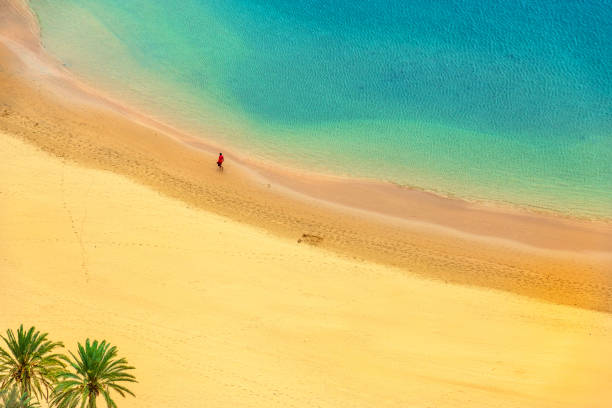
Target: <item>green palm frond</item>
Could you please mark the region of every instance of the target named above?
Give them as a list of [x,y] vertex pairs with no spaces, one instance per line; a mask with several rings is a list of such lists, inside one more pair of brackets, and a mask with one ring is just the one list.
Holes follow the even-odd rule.
[[52,342],[47,339],[47,333],[41,333],[33,327],[25,331],[22,324],[17,331],[17,336],[11,329],[7,330],[7,337],[1,336],[7,348],[0,347],[0,390],[5,390],[15,385],[21,394],[47,399],[57,375],[65,366],[66,357],[54,351],[64,345],[60,342]]
[[72,358],[69,362],[72,371],[64,370],[59,374],[57,383],[53,391],[52,404],[60,408],[69,408],[80,407],[95,408],[97,398],[101,393],[108,408],[117,408],[116,404],[109,393],[113,390],[123,397],[127,394],[134,396],[132,392],[120,383],[136,382],[135,377],[128,372],[133,369],[124,358],[117,358],[117,348],[104,341],[100,342],[87,339],[84,346],[79,342],[77,355],[70,353]]
[[0,408],[41,408],[37,402],[31,400],[27,393],[20,393],[17,387],[13,386],[8,389],[0,391]]

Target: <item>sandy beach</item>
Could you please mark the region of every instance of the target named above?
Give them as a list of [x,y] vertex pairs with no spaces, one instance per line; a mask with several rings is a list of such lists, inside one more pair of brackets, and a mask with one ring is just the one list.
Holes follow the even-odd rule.
[[317,248],[308,247],[163,196],[112,172],[86,169],[49,155],[4,133],[0,138],[1,221],[0,226],[3,306],[0,315],[3,328],[32,323],[72,346],[86,336],[109,339],[137,368],[136,398],[119,402],[121,407],[185,406],[199,400],[209,406],[364,406],[389,406],[607,407],[611,402],[612,358],[610,347],[612,320],[609,314],[542,302],[511,294],[417,278],[400,269],[344,258]]
[[137,368],[136,398],[122,401],[120,406],[183,406],[198,401],[211,406],[397,406],[604,407],[612,404],[612,352],[610,348],[612,321],[612,226],[609,222],[569,218],[458,200],[384,184],[303,174],[250,161],[243,152],[226,152],[232,160],[221,177],[216,171],[214,135],[199,139],[181,133],[104,96],[75,78],[41,48],[37,26],[24,2],[11,0],[0,4],[0,266],[3,282],[2,330],[30,323],[71,345],[87,336],[110,339]]

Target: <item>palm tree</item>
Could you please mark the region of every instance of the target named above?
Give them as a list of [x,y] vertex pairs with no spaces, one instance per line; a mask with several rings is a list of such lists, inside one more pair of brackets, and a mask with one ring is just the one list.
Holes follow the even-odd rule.
[[58,353],[54,353],[55,348],[63,347],[62,342],[52,342],[47,339],[47,333],[42,334],[32,326],[26,333],[22,324],[17,331],[17,337],[11,329],[7,330],[7,337],[1,336],[7,346],[6,350],[0,346],[0,389],[5,390],[11,386],[16,386],[21,394],[25,394],[39,398],[43,397],[48,398],[49,391],[60,369],[65,367],[64,361],[65,357]]
[[61,408],[81,407],[96,408],[96,399],[101,394],[105,398],[107,408],[116,408],[116,403],[111,399],[110,391],[114,390],[124,398],[127,394],[134,396],[132,392],[120,383],[129,382],[136,382],[135,377],[127,371],[135,369],[127,365],[127,361],[123,358],[117,358],[117,348],[104,341],[100,343],[96,340],[92,344],[88,338],[84,346],[79,342],[78,347],[78,357],[71,353],[73,360],[68,361],[75,372],[64,371],[59,374],[57,383],[54,390],[51,404]]
[[40,408],[40,406],[35,402],[31,400],[27,393],[20,394],[16,386],[14,386],[9,389],[4,390],[0,391],[0,408]]

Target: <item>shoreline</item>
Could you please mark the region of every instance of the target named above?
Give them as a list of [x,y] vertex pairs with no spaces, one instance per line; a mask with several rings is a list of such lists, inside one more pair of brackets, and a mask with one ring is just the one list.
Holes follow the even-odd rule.
[[[418,220],[421,225],[456,233],[464,237],[500,238],[508,242],[515,241],[519,244],[538,249],[586,251],[591,253],[604,252],[612,256],[612,239],[595,249],[591,248],[592,239],[578,240],[565,245],[561,240],[550,242],[543,236],[535,238],[532,233],[521,234],[516,230],[505,236],[496,235],[493,231],[503,229],[491,221],[497,217],[506,217],[523,224],[531,222],[558,223],[562,228],[581,229],[586,223],[595,230],[612,236],[612,218],[567,214],[548,209],[490,200],[472,200],[452,195],[375,179],[366,179],[317,173],[305,170],[276,165],[247,157],[247,153],[232,148],[222,147],[211,140],[211,136],[197,137],[165,123],[148,114],[136,111],[122,101],[118,101],[93,86],[86,83],[62,66],[61,62],[45,50],[40,41],[40,33],[34,12],[27,5],[24,9],[30,16],[30,25],[36,28],[36,42],[32,41],[29,48],[37,51],[36,56],[57,70],[58,75],[80,90],[93,97],[100,107],[113,109],[127,118],[181,142],[187,146],[210,153],[215,153],[220,150],[230,151],[232,165],[238,165],[255,180],[267,184],[275,183],[285,193],[298,198],[315,200],[324,205],[335,206],[372,217],[382,216],[380,220],[407,222]],[[479,212],[479,220],[484,213],[488,229],[470,220],[461,222],[459,218],[475,211]],[[421,205],[427,207],[434,207],[437,212],[449,212],[445,216],[436,216],[430,211],[421,212],[417,215],[413,215]],[[384,198],[376,203],[365,199],[372,194],[380,195]],[[405,205],[415,202],[416,206]],[[557,231],[550,231],[554,237]]]
[[[171,69],[162,75],[151,63],[166,71],[173,61],[144,62],[147,57],[138,52],[138,45],[148,49],[146,40],[124,28],[116,27],[124,38],[113,38],[114,22],[107,18],[120,9],[98,10],[105,18],[102,24],[89,7],[47,7],[44,3],[30,2],[40,27],[42,47],[70,70],[75,78],[134,111],[181,130],[187,142],[200,136],[206,145],[220,147],[220,151],[231,151],[249,166],[262,167],[276,173],[317,177],[339,176],[350,182],[363,181],[366,187],[376,181],[391,194],[394,190],[390,184],[395,183],[407,188],[497,209],[501,212],[521,211],[559,217],[602,221],[612,223],[612,196],[606,193],[609,186],[602,174],[606,172],[604,157],[611,153],[600,129],[590,126],[591,120],[585,119],[582,141],[567,136],[562,130],[549,135],[545,129],[525,131],[482,128],[476,123],[451,124],[453,117],[425,120],[399,116],[385,120],[363,121],[349,116],[338,119],[285,123],[282,117],[250,116],[258,108],[241,106],[242,102],[214,86],[225,103],[210,95],[207,84],[200,90],[189,90],[208,75],[203,73],[187,82]],[[79,35],[66,18],[79,15],[91,24],[92,35],[86,35],[67,48]],[[111,42],[119,60],[105,68],[104,60],[115,60],[105,51],[103,61],[95,50],[99,41]],[[228,20],[228,36],[240,43],[240,35],[232,30]],[[338,134],[338,143],[330,143],[328,132]],[[506,114],[490,120],[496,123],[508,121]],[[249,83],[267,83],[266,79],[253,77]],[[404,139],[406,146],[387,150]],[[405,134],[396,140],[390,133]],[[128,6],[131,16],[139,10]],[[366,148],[370,154],[357,160],[363,153]],[[356,144],[354,137],[365,142]],[[119,12],[122,20],[129,17]],[[373,162],[374,153],[380,159]],[[522,97],[516,94],[516,103]],[[510,154],[515,160],[507,160]]]
[[[0,81],[8,91],[0,100],[0,129],[26,140],[56,155],[84,165],[120,173],[188,203],[295,240],[303,235],[320,237],[311,244],[346,255],[409,269],[420,275],[463,284],[490,287],[561,303],[612,312],[612,277],[607,273],[612,265],[612,222],[591,221],[519,210],[512,211],[381,183],[304,174],[267,167],[249,161],[237,152],[236,165],[226,171],[221,180],[209,164],[214,162],[213,146],[202,140],[190,137],[109,99],[79,81],[43,51],[39,41],[37,27],[30,11],[24,1],[10,0],[0,13],[4,28],[0,32]],[[587,293],[567,293],[570,287]]]
[[[251,156],[245,147],[241,148],[231,143],[222,145],[214,141],[215,130],[209,128],[205,130],[196,126],[187,126],[179,120],[172,120],[170,116],[163,117],[160,112],[156,113],[151,109],[133,107],[140,104],[138,99],[115,97],[107,89],[113,89],[109,83],[105,83],[101,87],[66,68],[62,61],[46,50],[43,45],[37,16],[31,7],[26,10],[30,15],[30,25],[36,27],[36,42],[31,41],[31,49],[37,49],[38,58],[46,57],[46,63],[51,65],[66,79],[76,86],[89,93],[128,117],[180,141],[191,147],[211,152],[223,150],[232,152],[232,161],[245,166],[249,170],[255,170],[259,176],[270,177],[296,193],[337,204],[346,204],[335,200],[331,194],[317,194],[308,189],[296,186],[295,179],[304,179],[308,182],[327,183],[335,183],[338,188],[343,182],[356,187],[352,190],[371,188],[373,192],[383,191],[386,196],[407,196],[397,191],[410,190],[410,198],[430,202],[435,200],[459,207],[468,207],[505,214],[533,216],[540,216],[544,218],[572,220],[579,223],[586,221],[604,226],[612,227],[612,212],[608,215],[600,215],[566,212],[532,204],[521,204],[510,201],[491,199],[486,197],[474,198],[435,189],[430,189],[408,184],[401,184],[393,181],[376,178],[360,177],[313,171],[290,160],[280,164],[272,163],[264,158]],[[383,206],[376,208],[369,206],[362,206],[360,202],[352,204],[358,209],[386,215],[401,216],[398,212]],[[349,189],[345,189],[345,194],[350,194]]]

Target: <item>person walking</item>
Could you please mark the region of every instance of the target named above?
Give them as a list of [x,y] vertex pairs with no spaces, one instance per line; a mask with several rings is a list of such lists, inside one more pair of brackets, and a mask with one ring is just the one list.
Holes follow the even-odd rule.
[[222,153],[219,153],[219,157],[218,158],[217,163],[219,170],[223,171],[223,166],[224,158]]

